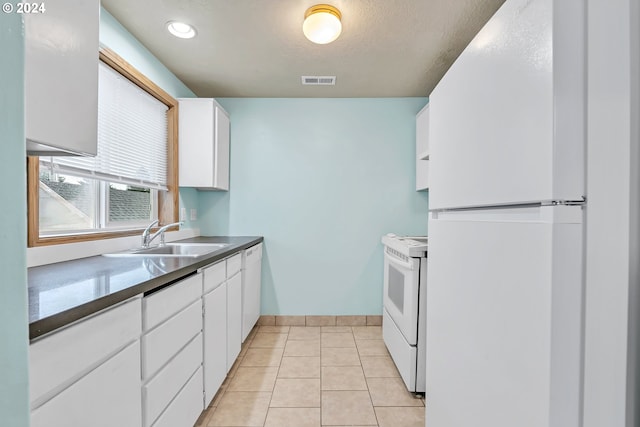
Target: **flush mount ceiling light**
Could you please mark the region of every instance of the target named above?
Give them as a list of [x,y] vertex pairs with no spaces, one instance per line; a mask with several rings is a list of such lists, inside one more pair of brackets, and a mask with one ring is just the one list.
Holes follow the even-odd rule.
[[176,21],[169,21],[166,25],[169,32],[173,35],[179,38],[188,39],[195,37],[196,33],[195,28],[188,24],[182,22]]
[[339,10],[333,6],[325,4],[319,4],[309,8],[305,13],[305,17],[303,25],[303,32],[309,40],[317,44],[327,44],[337,39],[340,34],[342,29],[341,18],[341,14]]

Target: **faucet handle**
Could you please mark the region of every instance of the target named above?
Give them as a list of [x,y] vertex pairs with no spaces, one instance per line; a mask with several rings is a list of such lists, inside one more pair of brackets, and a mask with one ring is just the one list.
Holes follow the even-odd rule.
[[142,247],[147,247],[149,244],[149,237],[151,228],[159,223],[159,219],[156,219],[148,225],[145,229],[142,234]]
[[150,233],[151,228],[159,223],[159,221],[160,220],[156,219],[147,226],[143,232],[143,235],[146,235]]

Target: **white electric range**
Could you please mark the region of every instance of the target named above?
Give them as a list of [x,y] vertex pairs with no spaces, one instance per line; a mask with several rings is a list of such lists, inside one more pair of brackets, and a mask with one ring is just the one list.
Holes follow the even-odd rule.
[[382,237],[384,247],[383,339],[409,391],[416,393],[425,393],[426,356],[426,282],[428,241],[427,237],[405,237],[388,234]]

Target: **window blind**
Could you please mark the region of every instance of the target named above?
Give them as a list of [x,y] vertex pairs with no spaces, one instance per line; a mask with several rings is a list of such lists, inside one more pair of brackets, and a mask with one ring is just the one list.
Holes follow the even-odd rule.
[[104,63],[100,62],[99,71],[98,122],[98,140],[97,157],[63,157],[41,158],[43,165],[57,172],[154,189],[167,190],[167,113],[168,107]]

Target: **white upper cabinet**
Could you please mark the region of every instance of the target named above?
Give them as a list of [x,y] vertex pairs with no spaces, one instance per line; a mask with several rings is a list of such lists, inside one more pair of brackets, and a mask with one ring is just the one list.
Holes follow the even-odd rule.
[[[23,14],[25,35],[25,127],[28,153],[34,155],[95,155],[97,151],[98,66],[99,56],[99,12],[100,2],[96,0],[58,0],[44,3],[45,12]],[[20,3],[26,7],[35,3]]]
[[179,187],[194,187],[201,190],[220,190],[227,191],[229,187],[229,155],[230,133],[230,120],[228,114],[214,99],[206,98],[180,98],[179,103]]
[[508,0],[498,11],[461,54],[430,95],[430,209],[441,209],[477,205],[492,205],[552,200],[577,200],[584,194],[585,94],[586,81],[585,60],[585,5],[579,0]]
[[429,161],[430,157],[429,146],[429,103],[416,115],[416,191],[427,190],[429,187]]

